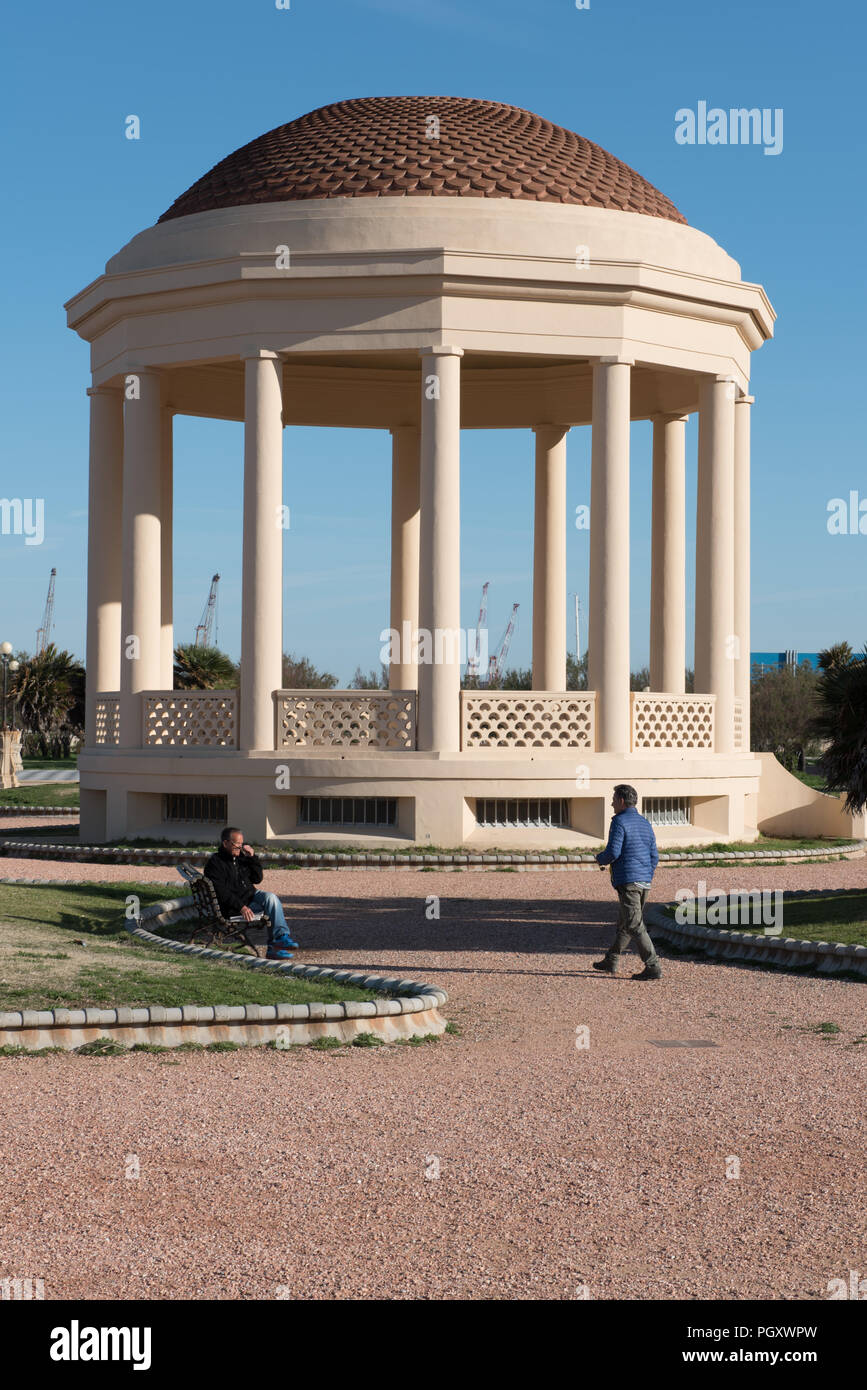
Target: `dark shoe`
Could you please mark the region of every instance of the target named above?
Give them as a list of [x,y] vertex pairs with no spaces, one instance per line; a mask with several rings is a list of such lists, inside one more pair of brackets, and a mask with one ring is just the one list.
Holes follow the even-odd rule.
[[294,957],[292,952],[277,948],[269,947],[266,954],[266,958],[270,960],[290,960]]
[[592,968],[607,973],[614,975],[618,973],[618,963],[607,956],[599,961],[592,962]]
[[657,980],[662,978],[662,973],[659,966],[651,967],[646,966],[641,972],[633,975],[632,979],[641,981],[652,980]]

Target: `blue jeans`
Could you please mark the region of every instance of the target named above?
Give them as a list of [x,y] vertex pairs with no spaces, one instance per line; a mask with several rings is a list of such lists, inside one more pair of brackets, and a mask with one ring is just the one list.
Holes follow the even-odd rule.
[[288,930],[282,905],[278,897],[274,893],[259,890],[247,904],[254,913],[264,913],[268,916],[269,922],[268,945],[281,948],[285,948],[294,943]]

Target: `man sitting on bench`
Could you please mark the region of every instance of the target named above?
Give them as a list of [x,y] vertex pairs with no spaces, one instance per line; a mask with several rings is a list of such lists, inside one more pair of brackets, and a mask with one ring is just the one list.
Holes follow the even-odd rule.
[[267,958],[281,960],[293,958],[291,948],[297,948],[298,943],[293,940],[288,930],[282,905],[279,899],[274,893],[257,890],[255,886],[263,880],[263,869],[251,847],[244,842],[243,832],[238,827],[226,827],[221,833],[220,848],[207,861],[203,872],[213,883],[222,912],[226,918],[240,915],[249,921],[259,914],[267,915],[269,923]]

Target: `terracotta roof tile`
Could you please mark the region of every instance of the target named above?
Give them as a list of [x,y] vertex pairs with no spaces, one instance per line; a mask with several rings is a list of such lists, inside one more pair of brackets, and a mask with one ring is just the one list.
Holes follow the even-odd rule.
[[[530,112],[498,102],[450,97],[376,97],[350,100],[323,107],[264,134],[219,162],[163,213],[161,222],[212,209],[278,201],[296,201],[351,196],[501,197],[600,207],[649,215],[680,223],[687,221],[671,202],[642,176],[593,143]],[[432,115],[439,119],[439,140],[426,138]]]

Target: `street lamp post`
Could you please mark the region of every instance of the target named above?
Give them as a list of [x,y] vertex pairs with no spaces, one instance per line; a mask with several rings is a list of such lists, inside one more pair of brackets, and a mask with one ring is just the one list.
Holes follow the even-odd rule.
[[19,663],[12,656],[12,644],[5,640],[0,646],[0,659],[3,669],[3,712],[2,733],[0,733],[0,786],[4,789],[18,787],[18,780],[15,767],[15,753],[20,741],[20,733],[7,725],[7,713],[8,673],[14,674],[19,668]]

